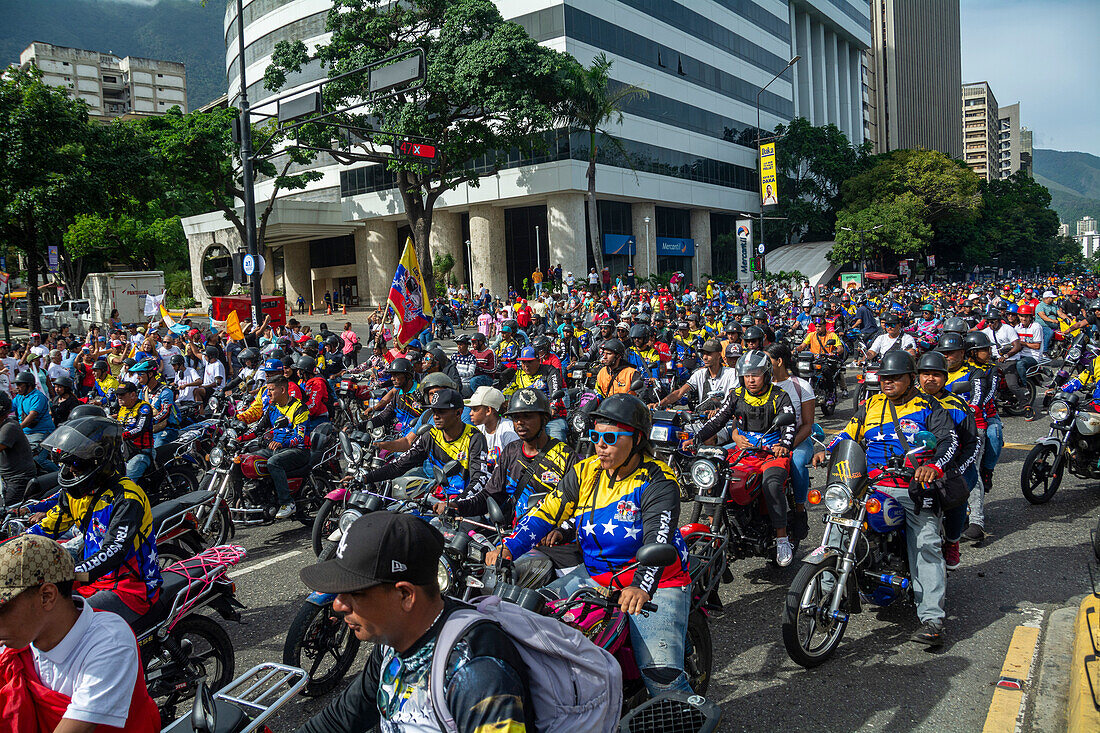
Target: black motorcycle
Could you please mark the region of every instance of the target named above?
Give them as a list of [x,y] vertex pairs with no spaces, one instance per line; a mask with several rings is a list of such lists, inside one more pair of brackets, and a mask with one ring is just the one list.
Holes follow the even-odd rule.
[[1080,392],[1058,394],[1049,405],[1048,412],[1051,422],[1050,432],[1033,447],[1024,461],[1021,473],[1021,488],[1025,498],[1032,504],[1044,504],[1054,496],[1067,469],[1074,475],[1084,479],[1100,479],[1100,416],[1091,400]]

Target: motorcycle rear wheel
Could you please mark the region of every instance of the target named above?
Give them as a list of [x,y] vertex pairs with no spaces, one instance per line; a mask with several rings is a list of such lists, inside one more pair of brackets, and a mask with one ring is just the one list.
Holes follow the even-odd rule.
[[693,691],[698,695],[705,695],[712,675],[713,659],[713,649],[711,632],[707,618],[702,611],[696,610],[688,616],[687,645],[685,649],[684,668]]
[[[198,680],[204,681],[210,690],[219,690],[232,681],[234,675],[235,659],[233,647],[228,635],[215,620],[200,614],[192,614],[181,619],[170,634],[176,643],[183,644],[185,639],[191,650],[188,659],[188,670],[180,670],[188,674],[186,678],[166,681],[171,687],[171,692],[159,696],[150,691],[162,712],[162,717],[174,718],[174,712],[165,717],[164,710],[173,711],[177,704],[193,697]],[[158,658],[146,660],[146,676],[158,666]],[[190,677],[193,669],[196,679]],[[163,697],[163,701],[156,698]]]
[[[306,669],[310,679],[302,693],[311,697],[325,694],[337,686],[354,663],[359,649],[360,642],[340,616],[333,611],[331,603],[323,607],[306,602],[302,606],[289,629],[283,651],[283,663]],[[325,659],[332,659],[332,666],[322,673],[317,673]]]
[[191,558],[195,555],[177,542],[169,542],[164,545],[157,547],[157,560],[159,568],[163,571],[167,567],[177,562]]
[[1096,525],[1092,533],[1092,542],[1094,554],[1099,562],[1100,560],[1100,517],[1098,517]]
[[[848,619],[827,621],[821,618],[820,610],[823,606],[827,608],[831,595],[827,587],[830,582],[835,585],[839,580],[836,557],[819,565],[803,564],[794,578],[786,596],[783,613],[782,634],[784,645],[791,659],[805,668],[813,668],[827,661],[835,652],[843,638],[848,623]],[[847,613],[848,605],[847,598],[843,596],[839,611]],[[814,641],[819,631],[823,638],[819,641]],[[846,593],[846,589],[841,589],[840,593]]]
[[1062,474],[1062,467],[1055,447],[1047,444],[1038,444],[1033,447],[1024,461],[1021,472],[1021,488],[1024,496],[1031,504],[1038,505],[1046,503],[1053,497],[1060,485]]
[[330,543],[328,537],[336,530],[343,507],[342,503],[326,498],[317,512],[313,522],[311,536],[312,548],[316,556],[320,556],[325,547]]
[[180,467],[173,467],[166,470],[164,476],[165,491],[172,499],[198,490],[198,481],[193,470],[187,469]]

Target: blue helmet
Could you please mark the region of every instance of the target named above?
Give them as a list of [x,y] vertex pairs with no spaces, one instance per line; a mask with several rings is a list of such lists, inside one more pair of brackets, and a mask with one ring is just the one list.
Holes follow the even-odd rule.
[[263,368],[263,372],[275,372],[282,373],[283,369],[283,363],[281,359],[274,358],[270,358],[264,361]]
[[152,359],[143,359],[127,369],[131,373],[142,373],[155,372],[157,368]]
[[406,351],[410,349],[423,350],[421,342],[416,337],[408,342],[406,347]]

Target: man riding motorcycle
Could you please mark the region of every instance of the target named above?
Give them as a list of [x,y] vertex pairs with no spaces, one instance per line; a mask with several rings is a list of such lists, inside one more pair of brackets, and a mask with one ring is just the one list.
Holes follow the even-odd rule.
[[[951,419],[939,404],[916,389],[916,366],[912,356],[902,349],[886,352],[882,358],[879,373],[882,392],[871,395],[848,424],[829,444],[826,451],[831,451],[843,440],[855,440],[866,447],[869,474],[904,456],[910,449],[910,442],[922,429],[930,432],[938,439],[933,461],[915,469],[912,479],[891,479],[878,487],[898,501],[906,511],[906,541],[918,617],[922,625],[910,638],[914,642],[938,647],[944,643],[944,600],[946,577],[945,561],[941,548],[941,521],[931,494],[924,486],[945,478],[958,451],[958,441]],[[825,465],[828,452],[822,451],[814,455],[814,465]]]
[[123,427],[107,417],[72,418],[42,442],[60,468],[57,478],[60,491],[44,501],[30,507],[29,512],[45,512],[45,517],[27,532],[61,540],[72,528],[77,531],[79,548],[76,574],[88,576],[78,590],[92,608],[115,612],[132,624],[148,611],[159,595],[161,576],[157,563],[151,511],[148,499],[140,487],[120,473]]
[[139,399],[149,404],[152,411],[153,449],[158,448],[176,439],[179,426],[179,416],[175,406],[175,396],[173,390],[167,385],[160,381],[159,374],[152,360],[143,360],[130,369],[131,373],[135,374],[140,388]]
[[[531,387],[542,391],[549,397],[563,388],[560,370],[550,365],[540,362],[535,347],[526,345],[521,351],[519,357],[520,369],[516,371],[511,383],[501,390],[507,398],[520,389]],[[559,440],[566,440],[568,429],[563,414],[553,417],[545,427],[550,436]]]
[[286,382],[289,396],[300,401],[304,398],[298,384],[286,377],[286,371],[283,360],[270,358],[264,362],[265,384],[257,394],[248,408],[238,414],[237,418],[249,424],[257,422],[264,416],[272,401],[268,385],[275,379],[282,377]]
[[621,340],[613,338],[605,341],[600,345],[602,367],[597,374],[596,385],[596,391],[602,397],[606,397],[612,394],[632,393],[631,385],[636,378],[640,376],[637,369],[625,362],[626,348]]
[[136,483],[153,463],[153,412],[151,406],[140,398],[138,386],[131,382],[124,382],[115,391],[119,404],[117,419],[123,430],[122,454],[126,464],[126,476]]
[[322,376],[317,373],[317,362],[313,357],[303,355],[298,358],[296,363],[299,379],[299,386],[303,392],[304,400],[309,416],[306,427],[307,434],[311,434],[314,428],[321,424],[330,421],[329,407],[333,402],[328,383]]
[[[266,448],[256,452],[268,458],[267,469],[280,504],[275,519],[286,519],[294,514],[296,507],[291,499],[287,474],[302,468],[310,461],[308,424],[309,414],[303,403],[290,394],[288,380],[282,376],[269,376],[265,390],[266,396],[257,430],[261,431],[269,427],[273,432]],[[280,425],[281,418],[286,418],[286,425]]]
[[[787,536],[788,518],[786,489],[790,472],[790,453],[795,433],[794,420],[788,426],[772,429],[779,414],[794,414],[794,408],[788,393],[771,383],[771,359],[763,351],[749,351],[742,356],[737,367],[740,386],[730,392],[719,409],[694,438],[697,446],[719,436],[723,442],[734,441],[738,450],[729,457],[742,469],[761,472],[770,521],[777,539],[776,562],[783,568],[793,560],[793,549]],[[769,448],[773,457],[766,458],[755,452],[750,452],[751,448]]]
[[[655,458],[648,436],[652,424],[649,409],[634,395],[616,394],[606,398],[592,414],[596,427],[591,432],[597,454],[575,464],[550,495],[519,521],[512,535],[504,541],[504,548],[487,553],[486,564],[493,565],[501,553],[508,558],[519,558],[566,521],[574,519],[584,563],[546,588],[562,598],[583,586],[607,588],[613,575],[631,562],[642,545],[656,542],[672,544],[681,560],[666,568],[643,566],[618,577],[625,586],[619,595],[619,606],[628,617],[633,651],[644,682],[651,695],[673,689],[691,692],[684,667],[687,621],[691,599],[686,546],[677,528],[679,521],[679,489],[670,467]],[[642,616],[642,606],[652,600],[658,609]]]

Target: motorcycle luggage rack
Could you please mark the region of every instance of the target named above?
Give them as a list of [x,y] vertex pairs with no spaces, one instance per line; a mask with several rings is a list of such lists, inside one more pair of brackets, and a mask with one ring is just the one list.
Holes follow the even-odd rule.
[[[214,700],[230,704],[245,712],[250,720],[248,724],[236,733],[251,733],[265,729],[265,722],[297,694],[308,683],[308,676],[304,669],[266,661],[254,667],[228,684],[213,696]],[[189,713],[177,721],[190,721]],[[191,731],[190,726],[185,724],[183,730]],[[283,690],[272,702],[271,697]],[[175,730],[174,725],[165,730]]]
[[[230,566],[237,565],[247,557],[247,549],[234,545],[221,545],[209,549],[195,556],[168,566],[165,570],[184,576],[189,582],[175,597],[165,619],[175,619],[183,612],[193,607],[203,598],[211,592],[214,582],[218,577],[227,573]],[[189,596],[196,581],[201,581],[203,585],[195,595]],[[175,625],[174,620],[170,627]]]

